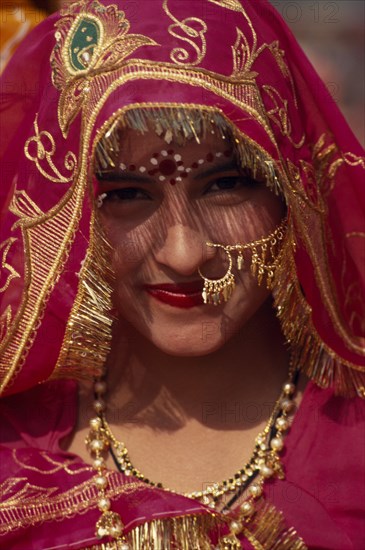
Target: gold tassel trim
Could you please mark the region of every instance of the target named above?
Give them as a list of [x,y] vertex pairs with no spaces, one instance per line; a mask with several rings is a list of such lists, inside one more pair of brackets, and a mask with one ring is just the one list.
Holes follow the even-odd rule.
[[297,533],[294,528],[286,526],[283,514],[270,504],[263,501],[256,506],[256,512],[248,527],[244,527],[242,532],[256,550],[307,550],[307,546]]
[[350,397],[359,396],[365,399],[365,372],[361,371],[359,367],[343,359],[339,356],[322,341],[313,324],[310,307],[302,293],[297,277],[293,255],[293,251],[295,247],[292,228],[290,226],[284,243],[281,258],[276,271],[273,286],[274,302],[284,335],[291,347],[293,364],[304,372],[322,388],[333,387],[336,394]]
[[123,537],[126,542],[116,541],[95,545],[82,549],[85,550],[123,550],[127,548],[130,550],[212,550],[212,545],[209,533],[218,526],[216,517],[213,515],[193,515],[189,516],[184,516],[154,520],[144,523],[133,529]]
[[94,376],[101,375],[106,358],[110,350],[111,334],[113,318],[110,312],[112,307],[111,299],[113,274],[110,265],[110,245],[103,235],[103,231],[94,214],[91,223],[91,232],[89,249],[79,274],[80,281],[76,298],[68,320],[64,339],[59,358],[53,374],[51,378],[63,378],[71,377],[79,379],[89,379]]
[[143,134],[149,131],[154,131],[168,143],[173,141],[181,146],[193,139],[200,144],[210,132],[217,133],[219,137],[227,142],[227,146],[233,148],[243,169],[250,172],[252,178],[263,182],[277,194],[282,194],[282,188],[278,169],[274,160],[252,140],[242,134],[219,109],[198,108],[194,106],[157,105],[150,107],[132,107],[122,110],[114,115],[102,129],[95,151],[95,171],[102,171],[108,168],[115,168],[117,164],[117,157],[119,152],[123,129],[129,128]]

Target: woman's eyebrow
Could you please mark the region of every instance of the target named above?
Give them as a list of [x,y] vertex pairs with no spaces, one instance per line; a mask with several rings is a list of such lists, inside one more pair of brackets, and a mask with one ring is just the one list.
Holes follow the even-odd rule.
[[123,182],[125,181],[143,183],[153,183],[154,179],[150,177],[139,174],[134,172],[126,171],[120,172],[122,171],[104,171],[100,172],[95,172],[95,176],[98,181],[103,182],[103,181],[108,182]]
[[207,169],[208,170],[203,170],[198,173],[194,176],[194,179],[197,180],[201,179],[217,174],[231,170],[239,170],[239,165],[238,167],[237,162],[231,160],[231,161],[225,164],[221,165],[214,165]]

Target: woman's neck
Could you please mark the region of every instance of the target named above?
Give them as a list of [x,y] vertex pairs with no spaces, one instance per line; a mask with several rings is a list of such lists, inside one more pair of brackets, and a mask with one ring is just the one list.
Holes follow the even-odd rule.
[[[116,328],[111,355],[108,362],[108,411],[112,418],[118,418],[122,424],[136,423],[156,429],[173,430],[182,426],[191,419],[210,423],[212,428],[215,421],[214,415],[209,413],[224,402],[231,409],[234,403],[273,403],[278,395],[288,372],[289,362],[288,355],[278,323],[270,303],[266,303],[243,329],[227,340],[225,345],[210,355],[177,357],[165,354],[129,326],[120,326]],[[209,337],[209,330],[205,336]]]

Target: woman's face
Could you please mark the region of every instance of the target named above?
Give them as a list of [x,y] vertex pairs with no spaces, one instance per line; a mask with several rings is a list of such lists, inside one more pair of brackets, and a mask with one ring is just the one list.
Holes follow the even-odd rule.
[[246,243],[268,235],[280,223],[285,211],[284,203],[268,189],[264,183],[255,181],[242,171],[228,142],[220,136],[209,134],[199,145],[194,139],[181,146],[173,142],[169,145],[152,131],[142,136],[131,129],[123,132],[116,168],[109,167],[97,176],[97,193],[104,196],[99,210],[102,223],[113,248],[112,262],[115,274],[114,305],[122,322],[138,331],[164,352],[177,356],[202,355],[215,351],[253,317],[268,296],[265,284],[259,286],[250,271],[248,261],[241,271],[233,270],[236,280],[236,287],[229,301],[216,306],[204,304],[201,296],[203,281],[198,272],[211,279],[220,279],[228,269],[228,257],[222,249],[207,246],[206,241],[224,244]]

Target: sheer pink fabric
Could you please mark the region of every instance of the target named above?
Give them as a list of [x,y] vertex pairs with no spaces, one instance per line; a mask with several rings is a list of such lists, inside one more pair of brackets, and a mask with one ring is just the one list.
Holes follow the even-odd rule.
[[[95,3],[85,2],[64,15],[54,14],[27,37],[4,72],[1,82],[1,274],[0,284],[1,346],[0,381],[4,397],[2,407],[0,488],[2,496],[0,544],[15,550],[47,548],[84,548],[96,543],[94,528],[98,516],[95,491],[85,487],[93,472],[80,459],[60,451],[59,441],[74,426],[76,411],[76,385],[74,381],[47,382],[59,361],[67,324],[79,287],[78,274],[88,249],[93,206],[86,177],[92,165],[93,144],[98,131],[117,111],[135,105],[172,104],[219,108],[241,133],[274,161],[290,211],[296,243],[295,272],[310,310],[311,333],[298,336],[298,356],[304,367],[308,359],[316,382],[351,395],[364,393],[364,223],[363,152],[333,101],[277,12],[264,1],[170,1],[115,2],[118,10],[123,10],[130,26],[119,27],[120,45],[127,34],[134,35],[110,66],[105,48],[100,51],[98,67],[73,76],[63,67],[57,48],[53,58],[53,80],[50,58],[56,45],[55,23],[63,21],[57,32],[67,33],[80,10],[94,14]],[[310,384],[287,442],[284,460],[288,476],[266,488],[267,498],[283,511],[289,525],[293,525],[311,549],[361,549],[364,539],[362,516],[364,479],[363,410],[361,400],[333,396],[333,389],[320,389]],[[128,529],[157,517],[209,513],[203,506],[182,497],[142,486],[115,497],[116,506]],[[27,507],[59,496],[58,517],[31,518]],[[174,35],[170,26],[187,19],[196,32],[192,41],[181,40],[184,29]],[[71,513],[61,495],[78,487],[80,508]],[[113,486],[116,492],[130,481],[113,472]],[[228,82],[236,95],[223,94],[217,83]],[[61,371],[72,379],[77,375],[70,364]],[[111,7],[102,17],[112,22],[115,12]],[[115,28],[105,24],[106,36]],[[212,545],[217,541],[217,533],[212,533]],[[70,226],[76,228],[63,240]],[[248,541],[242,541],[243,548],[250,548]]]

